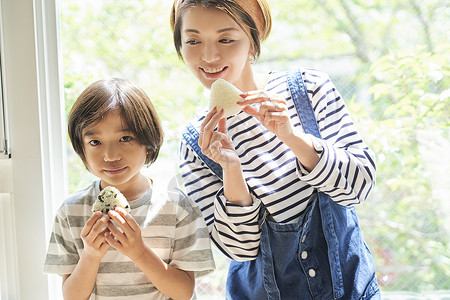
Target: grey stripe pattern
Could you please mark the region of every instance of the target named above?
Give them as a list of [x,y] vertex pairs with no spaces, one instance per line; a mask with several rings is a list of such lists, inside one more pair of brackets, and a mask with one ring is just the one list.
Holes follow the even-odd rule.
[[[175,267],[189,271],[195,271],[197,277],[210,272],[215,268],[212,255],[208,230],[196,203],[180,193],[173,193],[157,192],[153,189],[141,198],[130,202],[133,216],[141,228],[144,241],[161,259]],[[91,207],[100,190],[99,181],[95,181],[88,187],[71,195],[63,202],[56,215],[52,234],[49,243],[44,269],[46,273],[70,274],[76,266],[83,248],[83,244],[80,234],[85,223],[92,214]],[[158,291],[137,266],[127,257],[110,247],[106,254],[103,258],[98,271],[95,287],[91,299],[169,299]]]

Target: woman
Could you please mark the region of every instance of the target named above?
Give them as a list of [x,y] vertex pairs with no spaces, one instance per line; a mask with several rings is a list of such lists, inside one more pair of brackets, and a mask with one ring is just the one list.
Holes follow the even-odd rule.
[[[373,259],[361,235],[353,206],[365,201],[375,181],[374,155],[361,139],[338,92],[326,74],[315,70],[303,69],[296,73],[276,72],[268,74],[254,74],[251,64],[261,52],[260,43],[268,36],[271,26],[271,18],[268,4],[263,0],[186,0],[174,2],[171,18],[175,48],[194,74],[207,89],[219,78],[225,79],[244,92],[238,104],[242,106],[242,112],[223,119],[223,110],[214,108],[199,115],[183,135],[179,150],[180,168],[187,192],[200,206],[213,241],[220,250],[232,259],[227,281],[227,299],[341,299],[380,298]],[[219,172],[213,172],[216,164],[220,165]],[[199,134],[197,143],[196,130]]]

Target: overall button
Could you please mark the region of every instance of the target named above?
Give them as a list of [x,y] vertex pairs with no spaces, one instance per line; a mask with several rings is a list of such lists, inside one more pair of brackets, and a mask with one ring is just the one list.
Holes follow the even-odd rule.
[[316,273],[314,269],[309,269],[308,273],[311,278],[312,276],[312,278],[316,276]]
[[307,251],[303,251],[301,254],[301,257],[304,261],[308,256],[308,255]]

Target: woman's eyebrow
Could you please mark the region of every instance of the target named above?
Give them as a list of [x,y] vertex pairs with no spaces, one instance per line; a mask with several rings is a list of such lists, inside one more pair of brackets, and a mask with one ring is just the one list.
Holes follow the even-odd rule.
[[195,33],[199,34],[200,32],[198,30],[192,29],[185,29],[184,32],[189,33],[187,32]]
[[228,31],[238,31],[238,29],[233,27],[228,27],[230,28],[224,28],[217,31],[218,33],[222,33]]
[[[230,27],[228,28],[219,29],[217,32],[217,33],[221,33],[229,31],[238,31],[238,29],[233,27]],[[195,29],[185,29],[184,32],[186,33],[190,32],[191,33],[195,33],[200,34],[200,31]]]

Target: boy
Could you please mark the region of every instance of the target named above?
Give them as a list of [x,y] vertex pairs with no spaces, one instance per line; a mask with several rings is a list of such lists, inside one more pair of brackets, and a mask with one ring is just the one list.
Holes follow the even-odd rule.
[[[68,122],[69,135],[74,149],[90,172],[100,178],[86,188],[71,195],[67,198],[57,212],[44,268],[45,272],[63,275],[63,294],[65,299],[191,299],[194,293],[195,283],[194,273],[203,274],[211,271],[214,267],[207,228],[198,207],[185,196],[177,192],[156,193],[158,183],[142,174],[141,167],[155,161],[163,141],[163,134],[159,119],[153,106],[144,92],[130,82],[122,79],[99,80],[86,88],[78,98],[71,110]],[[100,212],[91,213],[92,206],[101,190],[108,186],[115,186],[130,203],[131,213],[120,207],[104,215]]]

